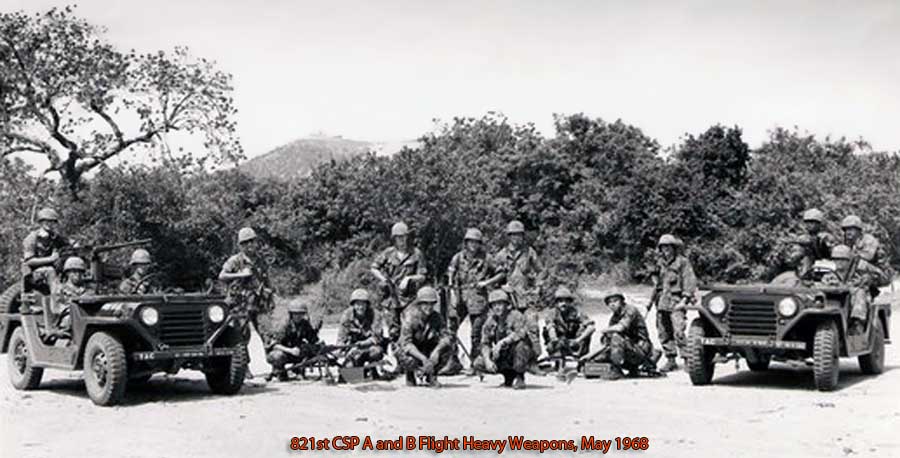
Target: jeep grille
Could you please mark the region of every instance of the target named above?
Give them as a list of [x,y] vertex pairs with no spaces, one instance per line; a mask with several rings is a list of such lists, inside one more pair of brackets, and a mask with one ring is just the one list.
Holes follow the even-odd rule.
[[162,343],[172,347],[199,346],[205,342],[204,308],[193,306],[165,305],[159,308],[160,318],[159,325],[159,337]]
[[727,324],[732,335],[761,336],[774,336],[776,332],[776,323],[777,319],[774,300],[759,299],[731,298],[727,314]]

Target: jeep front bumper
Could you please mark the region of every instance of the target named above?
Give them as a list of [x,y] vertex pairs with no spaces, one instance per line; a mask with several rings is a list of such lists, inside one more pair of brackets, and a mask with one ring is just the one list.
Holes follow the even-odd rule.
[[701,344],[705,346],[744,347],[795,350],[806,350],[807,346],[806,342],[800,341],[790,341],[761,338],[743,337],[736,336],[732,337],[701,338]]
[[140,351],[131,353],[131,359],[137,361],[153,361],[175,359],[201,359],[219,356],[230,356],[236,353],[238,347],[221,347],[219,348],[196,348],[174,349],[151,351]]

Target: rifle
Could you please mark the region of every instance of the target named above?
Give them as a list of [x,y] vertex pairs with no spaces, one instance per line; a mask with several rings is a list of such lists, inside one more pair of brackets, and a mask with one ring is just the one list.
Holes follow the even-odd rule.
[[[324,367],[326,371],[329,366],[338,366],[337,356],[333,354],[334,352],[349,349],[356,345],[307,344],[300,346],[301,353],[306,352],[315,353],[301,361],[286,365],[285,372],[299,374],[303,376],[306,368],[313,367],[318,367],[320,371],[320,378],[324,377],[321,370]],[[271,373],[266,376],[266,381],[271,380],[272,375]],[[333,378],[329,372],[329,378]]]
[[660,290],[656,286],[654,281],[654,288],[647,306],[647,308],[644,314],[644,318],[646,319],[650,312],[653,307],[658,305],[659,295]]

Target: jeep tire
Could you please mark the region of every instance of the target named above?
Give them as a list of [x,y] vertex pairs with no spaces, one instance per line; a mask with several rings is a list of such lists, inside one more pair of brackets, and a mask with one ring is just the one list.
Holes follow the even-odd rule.
[[813,357],[814,379],[816,388],[820,391],[831,391],[835,389],[838,383],[839,377],[839,357],[838,353],[839,337],[837,327],[833,321],[829,320],[818,323],[815,333],[813,345]]
[[716,353],[705,348],[701,341],[706,336],[706,331],[702,319],[696,318],[691,323],[688,332],[686,358],[686,365],[691,381],[695,385],[705,385],[710,383],[714,374],[715,364],[713,361],[714,353]]
[[884,359],[885,355],[884,348],[884,332],[882,328],[880,320],[876,319],[872,327],[872,345],[871,352],[867,354],[858,357],[859,366],[863,374],[872,375],[881,374],[884,370]]
[[235,353],[229,357],[221,357],[210,360],[211,368],[205,372],[205,377],[209,387],[212,392],[217,394],[232,395],[238,393],[242,387],[247,369],[248,351],[245,345],[239,344]]
[[22,326],[17,326],[13,332],[9,342],[7,358],[8,373],[12,386],[19,390],[32,390],[38,388],[43,374],[43,368],[34,367]]
[[117,405],[123,399],[128,381],[127,361],[125,350],[121,342],[114,336],[105,332],[95,332],[89,339],[86,345],[83,358],[84,380],[88,395],[96,405],[105,406]]

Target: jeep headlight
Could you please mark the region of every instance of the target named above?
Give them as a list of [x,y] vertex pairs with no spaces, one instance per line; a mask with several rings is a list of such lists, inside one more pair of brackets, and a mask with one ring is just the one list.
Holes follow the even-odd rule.
[[707,307],[710,312],[716,315],[720,315],[723,314],[726,308],[726,303],[724,299],[720,296],[715,296],[708,300]]
[[148,306],[142,308],[140,312],[140,316],[141,320],[145,325],[149,326],[153,326],[157,324],[159,320],[159,315],[157,309]]
[[779,314],[785,317],[789,317],[794,315],[798,309],[798,304],[794,299],[790,297],[786,297],[778,303],[778,310]]
[[224,320],[225,316],[225,312],[223,307],[219,305],[213,305],[208,308],[207,312],[209,319],[212,323],[220,323]]

